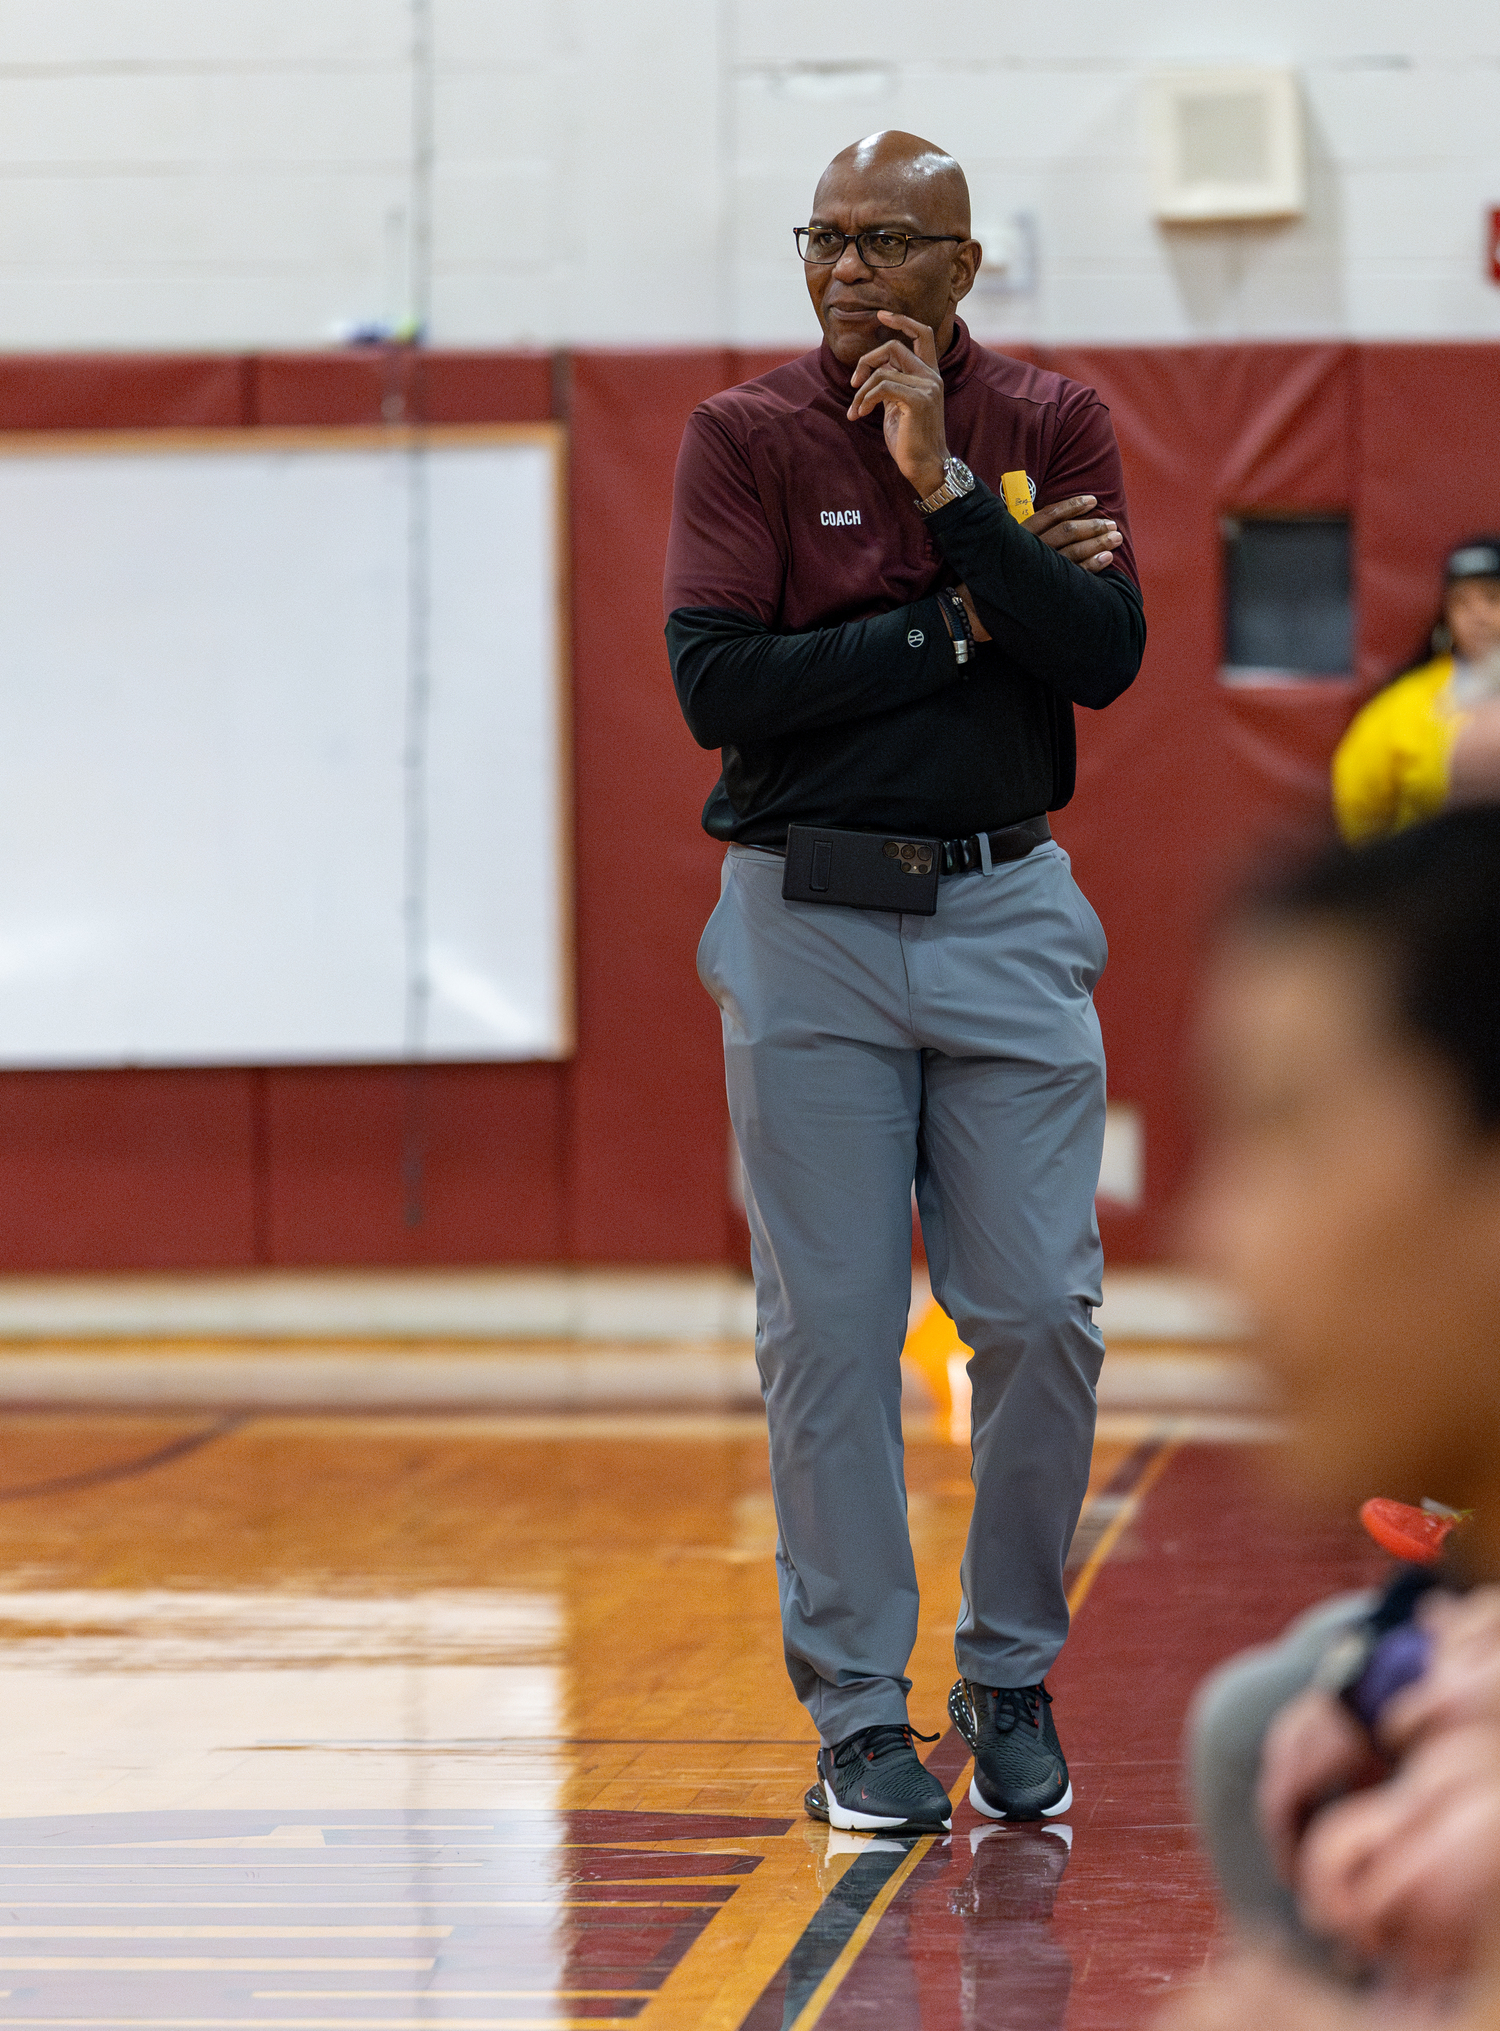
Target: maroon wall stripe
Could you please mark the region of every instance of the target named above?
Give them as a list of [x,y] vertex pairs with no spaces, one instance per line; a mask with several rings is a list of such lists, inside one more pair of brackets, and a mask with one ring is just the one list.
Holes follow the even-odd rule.
[[586,1261],[723,1261],[729,1241],[726,1171],[727,1122],[716,1012],[696,979],[693,960],[699,934],[716,898],[721,853],[700,830],[699,814],[717,773],[717,760],[694,747],[677,709],[664,647],[661,582],[677,444],[692,406],[738,377],[733,355],[720,351],[689,354],[580,354],[573,357],[571,408],[579,1041],[571,1088],[569,1252]]
[[16,431],[240,427],[252,420],[252,361],[237,355],[9,355],[0,355],[0,429]]
[[[694,402],[787,356],[715,350],[546,356],[385,351],[236,356],[12,356],[0,360],[0,429],[23,430],[544,420],[570,388],[579,1039],[570,1064],[0,1073],[0,1267],[22,1270],[298,1264],[740,1260],[744,1234],[725,1194],[726,1126],[715,1014],[695,979],[692,952],[716,892],[718,856],[696,821],[716,768],[680,724],[662,646],[659,582],[677,440]],[[1101,391],[1121,439],[1152,638],[1138,686],[1105,715],[1080,714],[1080,794],[1056,827],[1113,941],[1100,1001],[1115,1095],[1146,1110],[1149,1202],[1139,1215],[1105,1211],[1106,1240],[1119,1260],[1170,1250],[1173,1194],[1188,1162],[1190,1110],[1180,1084],[1198,952],[1226,888],[1269,841],[1327,832],[1326,759],[1359,694],[1354,685],[1244,694],[1220,684],[1222,515],[1238,510],[1348,509],[1356,521],[1359,687],[1391,673],[1433,614],[1445,548],[1500,518],[1487,477],[1500,463],[1500,346],[1337,344],[1025,349]]]

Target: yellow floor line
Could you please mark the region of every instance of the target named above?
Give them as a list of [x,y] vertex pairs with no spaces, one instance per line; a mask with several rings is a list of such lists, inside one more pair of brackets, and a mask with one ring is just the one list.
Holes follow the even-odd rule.
[[847,1975],[885,1913],[918,1864],[932,1848],[936,1836],[925,1836],[918,1839],[873,1900],[841,1951],[793,2022],[790,2031],[811,2031]]
[[[928,1835],[914,1844],[913,1849],[879,1892],[840,1953],[794,2021],[790,2031],[812,2031],[894,1899],[937,1837]],[[1183,1441],[1179,1436],[1166,1437],[1098,1541],[1070,1589],[1068,1599],[1070,1614],[1076,1615],[1116,1545]],[[950,1798],[955,1805],[966,1792],[973,1765],[971,1757],[950,1790]]]
[[1183,1443],[1178,1437],[1163,1440],[1159,1451],[1114,1514],[1084,1564],[1083,1569],[1068,1590],[1068,1613],[1075,1616],[1086,1600],[1108,1557],[1138,1513],[1142,1504],[1165,1472],[1172,1456]]

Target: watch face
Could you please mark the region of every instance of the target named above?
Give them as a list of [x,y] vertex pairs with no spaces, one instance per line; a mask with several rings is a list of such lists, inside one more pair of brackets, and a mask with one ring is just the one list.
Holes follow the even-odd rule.
[[975,484],[973,475],[969,467],[961,460],[955,457],[950,457],[945,464],[945,479],[959,491],[970,491]]

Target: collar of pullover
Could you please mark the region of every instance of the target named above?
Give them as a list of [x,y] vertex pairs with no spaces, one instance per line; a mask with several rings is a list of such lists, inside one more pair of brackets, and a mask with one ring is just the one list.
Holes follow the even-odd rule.
[[[954,336],[938,365],[947,391],[950,396],[967,377],[973,363],[974,346],[967,328],[961,319],[955,318]],[[852,399],[852,369],[844,366],[833,353],[825,336],[820,349],[820,366],[826,383],[846,405]],[[880,424],[881,416],[878,409],[866,420]]]

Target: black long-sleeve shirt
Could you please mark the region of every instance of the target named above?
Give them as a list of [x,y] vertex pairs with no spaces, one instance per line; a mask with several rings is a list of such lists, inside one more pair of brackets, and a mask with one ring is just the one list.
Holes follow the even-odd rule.
[[[923,519],[885,446],[879,418],[848,423],[849,377],[826,349],[713,399],[693,415],[680,457],[667,578],[668,646],[682,710],[699,744],[723,749],[723,773],[703,816],[714,836],[780,846],[792,821],[952,836],[1001,826],[1065,803],[1073,787],[1073,704],[1104,707],[1134,679],[1146,630],[1128,542],[1103,573],[1085,572],[1026,532],[983,481],[1025,471],[1043,504],[1085,491],[1126,528],[1118,456],[1106,413],[1089,390],[975,348],[961,324],[943,363],[948,444],[981,476],[973,494]],[[935,591],[963,581],[992,640],[959,666]]]

